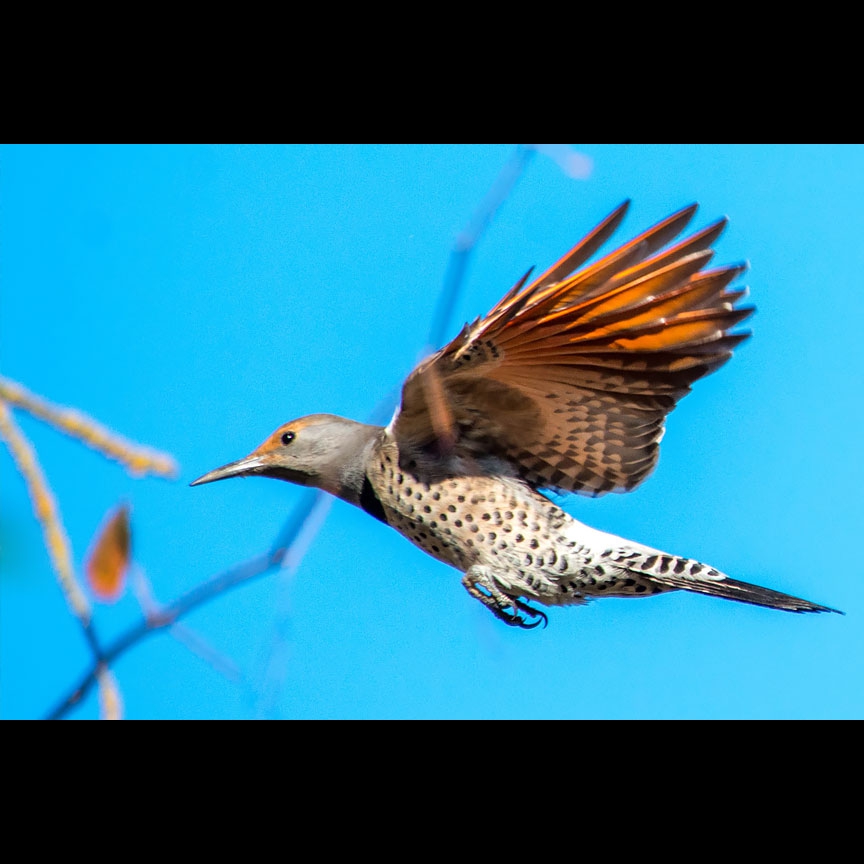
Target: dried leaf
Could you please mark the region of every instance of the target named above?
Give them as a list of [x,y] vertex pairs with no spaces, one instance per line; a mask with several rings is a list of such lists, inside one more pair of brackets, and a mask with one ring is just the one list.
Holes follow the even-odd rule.
[[85,569],[89,585],[96,598],[103,602],[115,602],[121,595],[125,586],[126,576],[130,562],[131,536],[128,505],[124,504],[119,506],[105,523],[97,536],[88,556]]

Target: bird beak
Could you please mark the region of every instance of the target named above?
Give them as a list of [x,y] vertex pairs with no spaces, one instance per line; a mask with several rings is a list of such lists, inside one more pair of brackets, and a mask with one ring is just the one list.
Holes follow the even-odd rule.
[[209,472],[190,483],[190,487],[212,482],[232,477],[244,476],[261,471],[265,466],[263,461],[260,456],[253,454],[237,461],[233,462]]

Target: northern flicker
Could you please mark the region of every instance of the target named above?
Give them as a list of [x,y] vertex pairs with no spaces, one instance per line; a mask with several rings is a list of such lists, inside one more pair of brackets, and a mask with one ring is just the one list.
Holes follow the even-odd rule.
[[328,491],[396,529],[424,551],[462,572],[465,589],[507,624],[528,629],[547,622],[547,614],[528,604],[576,605],[598,596],[639,597],[680,589],[793,612],[825,612],[837,610],[731,578],[711,566],[596,530],[574,519],[540,491],[573,492],[592,496],[632,490],[654,469],[667,415],[698,379],[721,367],[750,332],[730,332],[755,310],[737,304],[747,290],[727,288],[746,268],[744,264],[705,269],[714,252],[710,248],[725,226],[725,218],[670,246],[695,213],[696,204],[681,210],[594,263],[586,263],[620,224],[630,202],[624,202],[553,266],[529,283],[531,269],[485,316],[466,326],[454,340],[418,365],[403,383],[401,403],[385,428],[326,414],[312,414],[282,425],[248,456],[203,475],[192,486],[230,477],[262,475]]

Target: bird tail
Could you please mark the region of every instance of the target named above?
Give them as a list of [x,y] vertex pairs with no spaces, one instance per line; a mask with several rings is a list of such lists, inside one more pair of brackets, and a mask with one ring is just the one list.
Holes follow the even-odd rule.
[[682,558],[646,548],[645,551],[635,552],[628,550],[618,557],[619,566],[643,577],[648,576],[655,585],[668,589],[676,589],[724,598],[744,603],[798,613],[813,612],[827,612],[846,614],[839,610],[760,586],[731,578],[716,569],[692,559]]
[[784,593],[727,577],[720,579],[704,579],[665,577],[655,577],[656,581],[668,587],[724,598],[754,605],[798,613],[818,613],[827,612],[845,614],[839,610],[818,604]]

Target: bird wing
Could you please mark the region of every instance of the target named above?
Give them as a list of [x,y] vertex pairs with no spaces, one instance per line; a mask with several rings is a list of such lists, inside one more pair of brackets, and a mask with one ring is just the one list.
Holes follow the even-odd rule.
[[671,246],[696,211],[695,204],[676,213],[592,264],[583,266],[620,224],[630,202],[624,202],[553,266],[527,285],[531,270],[485,316],[466,326],[454,340],[418,365],[404,382],[401,405],[390,428],[401,446],[466,457],[493,454],[509,461],[519,475],[534,486],[593,495],[630,490],[641,482],[655,466],[666,417],[695,381],[720,367],[749,332],[728,332],[754,311],[752,307],[735,307],[747,290],[726,290],[747,265],[705,269],[714,252],[709,248],[726,226],[724,218]]

